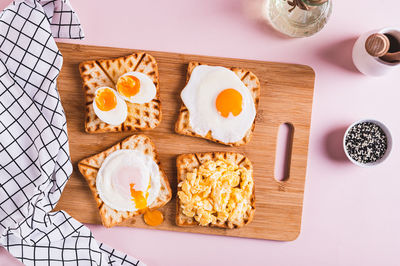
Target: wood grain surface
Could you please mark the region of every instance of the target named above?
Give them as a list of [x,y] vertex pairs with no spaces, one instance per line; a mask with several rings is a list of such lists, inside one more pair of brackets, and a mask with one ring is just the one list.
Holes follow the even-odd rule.
[[[301,225],[303,198],[307,161],[308,145],[315,74],[309,66],[270,62],[191,55],[172,53],[147,51],[155,57],[159,65],[161,98],[163,117],[161,123],[156,129],[142,132],[150,137],[154,142],[160,157],[161,165],[169,178],[173,193],[173,199],[161,209],[165,217],[164,223],[154,229],[254,238],[289,241],[296,239],[300,232]],[[248,144],[240,147],[229,147],[198,138],[174,134],[174,126],[181,102],[179,95],[185,84],[186,68],[189,61],[196,61],[213,65],[241,67],[250,70],[258,76],[261,84],[261,96],[253,138]],[[234,151],[244,153],[253,162],[256,191],[256,210],[253,222],[240,229],[226,229],[195,227],[179,227],[175,225],[176,169],[176,156],[183,153],[206,152],[210,151]],[[74,171],[55,210],[64,210],[81,222],[86,223],[100,224],[101,220],[94,200],[86,182],[77,169],[77,161],[97,153],[111,146],[134,132],[94,134],[88,134],[84,132],[85,102],[78,66],[81,61],[117,57],[129,54],[138,50],[58,43],[64,62],[58,81],[58,86],[67,118],[71,157]],[[275,154],[278,130],[281,123],[291,123],[294,129],[289,178],[279,182],[274,179]],[[139,216],[123,225],[132,227],[153,228],[144,223],[142,217]]]

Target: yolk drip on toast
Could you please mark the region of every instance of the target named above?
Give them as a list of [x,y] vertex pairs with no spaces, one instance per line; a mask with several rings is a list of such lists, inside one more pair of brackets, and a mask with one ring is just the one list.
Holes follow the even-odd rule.
[[131,182],[130,187],[131,195],[133,199],[132,199],[135,203],[136,208],[139,210],[145,209],[146,208],[143,218],[144,218],[145,223],[151,226],[157,226],[161,224],[163,222],[164,218],[162,213],[158,210],[149,210],[147,207],[147,199],[149,194],[148,190],[149,190],[151,186],[150,183],[146,193],[146,196],[144,196],[143,191],[136,191],[134,188],[134,184],[132,183]]
[[152,210],[147,209],[143,216],[145,223],[151,226],[156,226],[160,225],[163,221],[164,220],[163,215],[159,210],[155,210],[151,211]]

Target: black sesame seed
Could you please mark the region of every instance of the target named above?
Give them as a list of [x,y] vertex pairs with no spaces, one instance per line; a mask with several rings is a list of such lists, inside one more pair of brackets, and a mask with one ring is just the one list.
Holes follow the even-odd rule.
[[345,143],[346,149],[351,158],[360,163],[364,164],[376,162],[378,160],[383,157],[387,149],[387,138],[384,132],[381,127],[374,123],[370,122],[363,122],[355,125],[350,129],[345,139]]

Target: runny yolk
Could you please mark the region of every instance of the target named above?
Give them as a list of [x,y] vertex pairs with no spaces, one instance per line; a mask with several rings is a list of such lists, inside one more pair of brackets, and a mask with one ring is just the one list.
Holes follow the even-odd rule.
[[140,88],[140,81],[137,77],[129,75],[125,76],[120,77],[117,83],[117,91],[122,95],[129,98],[135,95],[139,92]]
[[147,199],[149,194],[148,190],[149,190],[151,186],[150,182],[146,192],[146,196],[143,195],[143,191],[136,191],[134,188],[134,184],[132,183],[131,182],[130,187],[131,195],[133,199],[132,199],[135,203],[135,205],[138,210],[145,209],[145,212],[143,216],[145,223],[151,226],[157,226],[161,224],[163,222],[164,218],[162,213],[158,210],[149,210],[147,207]]
[[102,111],[109,111],[115,108],[117,104],[117,99],[115,94],[111,89],[107,88],[102,88],[104,89],[100,89],[96,94],[95,98],[95,102],[98,108]]
[[159,210],[155,210],[151,211],[152,210],[147,209],[143,216],[145,223],[151,226],[156,226],[160,225],[163,221],[164,220],[163,215]]
[[231,113],[235,116],[239,115],[241,113],[242,109],[242,96],[237,90],[231,88],[227,89],[226,89],[219,93],[216,100],[216,107],[221,116],[225,117],[226,119],[229,115],[229,113]]
[[149,184],[147,188],[145,196],[144,197],[143,191],[136,191],[134,188],[134,183],[131,183],[130,186],[130,190],[132,199],[135,203],[135,207],[139,210],[146,208],[147,204],[147,199],[149,195],[149,190],[151,187],[151,182],[149,182]]
[[131,199],[135,202],[135,206],[138,210],[146,208],[147,204],[147,201],[148,191],[146,197],[143,195],[143,191],[136,191],[134,188],[134,184],[132,183],[131,182],[130,187],[131,195],[133,199]]

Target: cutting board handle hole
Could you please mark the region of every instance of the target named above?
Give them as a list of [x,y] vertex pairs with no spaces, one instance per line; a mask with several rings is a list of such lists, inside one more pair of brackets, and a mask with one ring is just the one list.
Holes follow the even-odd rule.
[[282,123],[279,127],[276,144],[275,163],[274,172],[274,176],[276,180],[280,182],[288,180],[290,175],[290,165],[292,150],[293,137],[294,129],[293,125],[290,123]]

